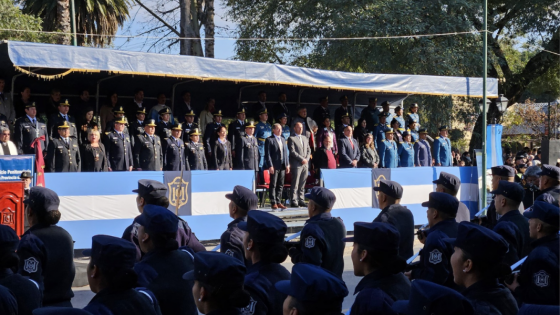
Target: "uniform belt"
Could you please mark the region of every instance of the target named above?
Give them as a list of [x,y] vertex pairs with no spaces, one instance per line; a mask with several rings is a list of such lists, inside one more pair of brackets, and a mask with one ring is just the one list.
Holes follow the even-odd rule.
[[256,138],[260,141],[263,141],[264,143],[265,139],[266,138]]

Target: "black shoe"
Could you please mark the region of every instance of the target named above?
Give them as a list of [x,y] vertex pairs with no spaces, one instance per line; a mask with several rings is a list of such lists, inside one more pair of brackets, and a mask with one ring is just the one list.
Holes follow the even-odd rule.
[[302,201],[298,203],[298,206],[301,207],[307,207],[308,206],[307,203],[306,203]]
[[298,202],[291,200],[289,204],[291,206],[289,207],[296,208],[298,207]]

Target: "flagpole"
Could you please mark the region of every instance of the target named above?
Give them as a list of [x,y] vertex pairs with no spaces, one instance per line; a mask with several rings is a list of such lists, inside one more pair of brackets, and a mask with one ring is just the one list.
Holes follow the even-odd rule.
[[487,35],[488,37],[487,28],[487,0],[484,0],[483,15],[483,64],[483,95],[482,100],[483,104],[482,119],[482,183],[482,204],[480,208],[485,208],[487,203],[487,192],[486,188],[487,182],[486,178],[487,168],[487,134],[486,130],[487,122],[487,115],[488,105],[486,101],[487,99],[487,86],[486,88],[487,80]]

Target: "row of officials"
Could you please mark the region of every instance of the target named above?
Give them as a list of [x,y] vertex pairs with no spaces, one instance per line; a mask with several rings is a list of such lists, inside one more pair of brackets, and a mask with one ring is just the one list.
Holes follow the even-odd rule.
[[[57,224],[60,218],[60,200],[55,192],[43,187],[33,187],[25,201],[30,229],[19,239],[10,227],[0,226],[0,314],[34,314],[195,315],[199,313],[212,315],[267,314],[340,315],[345,297],[350,293],[344,281],[344,254],[346,243],[352,243],[351,257],[353,274],[361,278],[354,290],[355,299],[348,314],[433,314],[440,315],[505,314],[558,314],[560,301],[559,278],[559,220],[558,194],[560,187],[560,168],[544,165],[539,175],[541,188],[545,192],[524,214],[517,209],[523,198],[523,188],[510,180],[507,166],[493,168],[493,205],[499,218],[494,228],[467,221],[457,223],[456,216],[461,204],[453,194],[458,184],[453,175],[442,173],[435,183],[437,187],[424,201],[428,225],[416,233],[424,246],[419,253],[419,261],[413,263],[414,219],[411,211],[399,203],[405,192],[399,183],[384,179],[375,188],[382,211],[372,222],[355,222],[353,235],[348,236],[344,222],[330,213],[336,202],[335,193],[323,187],[314,187],[306,194],[309,219],[303,229],[298,241],[286,241],[287,226],[282,219],[268,212],[256,210],[258,198],[251,190],[238,185],[226,197],[229,201],[229,213],[232,218],[220,240],[220,252],[207,252],[186,222],[168,209],[167,187],[159,181],[139,180],[136,201],[139,213],[120,238],[103,235],[93,236],[91,248],[82,253],[91,258],[86,270],[89,287],[96,294],[83,310],[71,308],[71,285],[75,275],[72,237]],[[282,264],[289,256],[293,265],[290,273]]]

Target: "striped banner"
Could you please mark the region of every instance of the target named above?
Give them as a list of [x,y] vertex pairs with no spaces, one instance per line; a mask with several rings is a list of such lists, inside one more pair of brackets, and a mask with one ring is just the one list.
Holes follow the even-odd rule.
[[487,144],[486,148],[487,156],[487,170],[494,166],[503,165],[502,148],[501,142],[503,129],[503,126],[498,124],[492,124],[487,126]]

